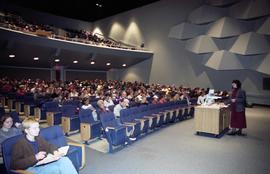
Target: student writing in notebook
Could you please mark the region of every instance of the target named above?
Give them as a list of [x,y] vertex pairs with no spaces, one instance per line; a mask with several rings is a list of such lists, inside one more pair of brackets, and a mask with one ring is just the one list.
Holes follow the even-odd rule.
[[[33,118],[26,118],[22,123],[25,134],[22,138],[18,140],[16,144],[13,146],[12,151],[11,169],[18,170],[24,170],[28,171],[32,173],[43,174],[52,174],[50,173],[57,174],[77,174],[77,172],[71,161],[66,157],[62,157],[62,155],[57,149],[54,145],[50,144],[44,139],[39,135],[40,130],[38,121]],[[47,154],[52,154],[56,161],[48,164],[37,166],[36,165],[37,162],[44,159]]]

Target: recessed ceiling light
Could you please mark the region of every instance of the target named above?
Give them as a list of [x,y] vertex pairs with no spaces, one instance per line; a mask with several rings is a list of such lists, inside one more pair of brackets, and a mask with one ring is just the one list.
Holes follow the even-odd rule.
[[121,65],[124,67],[126,67],[126,64]]
[[79,62],[76,60],[73,61],[74,65],[75,64]]
[[95,61],[91,61],[90,63],[91,65],[95,64]]
[[16,55],[11,55],[13,54],[9,55],[10,58],[14,58],[15,56]]
[[32,59],[36,60],[39,60],[39,57],[35,57]]
[[56,59],[53,61],[57,62],[60,62],[60,59]]
[[102,7],[102,4],[96,3],[96,6],[100,8]]
[[110,66],[112,64],[108,62],[108,63],[105,64],[108,66]]

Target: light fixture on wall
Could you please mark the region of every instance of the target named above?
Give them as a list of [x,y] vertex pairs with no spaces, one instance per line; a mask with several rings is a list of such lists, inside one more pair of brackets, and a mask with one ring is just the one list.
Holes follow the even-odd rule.
[[9,56],[10,58],[14,58],[16,56],[14,54],[10,54]]
[[93,60],[91,60],[90,64],[93,65],[95,64],[95,61]]
[[78,63],[78,60],[74,60],[73,63],[76,64]]
[[39,59],[39,57],[34,57],[33,60],[38,61]]
[[60,62],[60,59],[57,58],[53,61],[57,62]]
[[108,66],[110,66],[112,64],[109,62],[105,64]]
[[126,64],[122,64],[123,67],[126,67]]

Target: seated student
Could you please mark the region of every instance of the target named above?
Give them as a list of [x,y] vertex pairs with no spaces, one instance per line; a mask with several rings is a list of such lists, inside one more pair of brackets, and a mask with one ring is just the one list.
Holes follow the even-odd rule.
[[[22,134],[21,130],[15,127],[12,127],[13,123],[13,120],[11,116],[7,115],[6,115],[2,117],[0,123],[1,128],[0,131],[0,151],[1,152],[1,144],[3,141],[9,138],[17,135]],[[1,153],[0,154],[0,156],[3,154]]]
[[109,108],[110,106],[114,106],[114,103],[110,94],[108,93],[105,94],[104,104],[106,108]]
[[129,105],[129,100],[127,99],[122,99],[119,101],[119,105],[118,103],[114,108],[114,114],[116,118],[116,120],[119,121],[117,122],[121,124],[120,119],[120,112],[122,109],[126,109]]
[[197,104],[200,105],[204,104],[206,99],[205,91],[201,91],[200,95],[197,100]]
[[81,109],[88,109],[92,110],[92,115],[95,121],[99,120],[98,119],[96,109],[90,104],[89,99],[90,98],[84,98],[82,101],[83,106],[82,104]]
[[[121,121],[120,120],[120,112],[122,109],[126,109],[129,105],[129,100],[127,99],[122,98],[121,100],[120,98],[119,104],[117,104],[114,108],[114,112],[115,118],[117,122],[118,125],[122,125]],[[134,141],[135,139],[136,141],[136,138],[132,138],[130,137],[133,133],[135,128],[136,127],[132,126],[128,128],[127,127],[127,131],[126,133],[130,140]]]
[[[72,163],[68,157],[62,157],[62,155],[57,149],[54,145],[50,144],[39,135],[40,130],[38,121],[33,118],[26,118],[22,123],[24,130],[25,134],[22,138],[18,140],[12,148],[11,161],[11,169],[16,170],[25,170],[32,173],[45,174],[52,174],[50,173],[59,174],[78,174]],[[37,162],[45,158],[48,153],[52,153],[57,161],[39,166],[34,166]]]

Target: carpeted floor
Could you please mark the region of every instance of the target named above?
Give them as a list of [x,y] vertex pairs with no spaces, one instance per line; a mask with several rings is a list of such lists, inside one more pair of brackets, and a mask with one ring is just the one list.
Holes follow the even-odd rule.
[[247,108],[247,121],[248,129],[243,131],[248,134],[246,137],[234,136],[228,136],[226,135],[219,139],[199,136],[195,135],[194,126],[194,119],[181,122],[175,124],[148,135],[123,149],[113,154],[100,152],[86,147],[86,158],[87,164],[80,173],[83,174],[182,174],[270,174],[270,149],[270,107],[262,107],[256,106],[253,108]]
[[[96,139],[91,141],[90,141],[88,145],[84,145],[87,147],[100,152],[104,153],[108,153],[109,151],[109,145],[106,139]],[[73,141],[79,143],[83,143],[85,142],[81,141],[80,133],[76,133],[78,134],[72,135],[67,137],[68,140]]]

